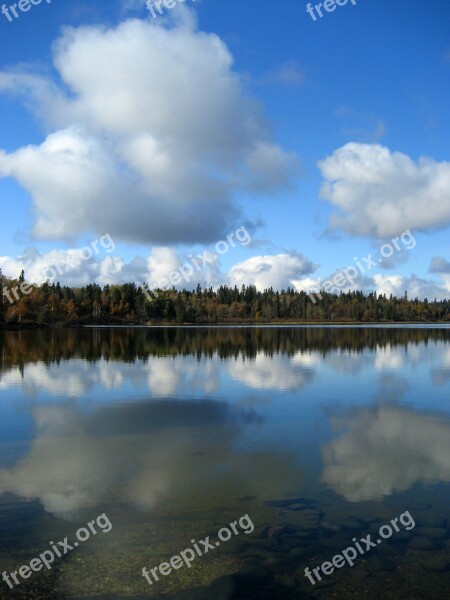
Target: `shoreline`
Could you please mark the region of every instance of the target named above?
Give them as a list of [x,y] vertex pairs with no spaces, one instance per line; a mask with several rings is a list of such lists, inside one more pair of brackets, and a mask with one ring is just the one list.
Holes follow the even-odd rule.
[[24,323],[4,324],[0,327],[0,331],[18,331],[42,329],[63,329],[94,328],[98,327],[105,328],[145,328],[186,327],[193,328],[250,327],[254,328],[261,327],[334,327],[358,327],[413,326],[450,326],[450,321],[329,321],[292,321],[276,320],[278,321],[260,322],[251,321],[192,323],[187,322],[179,323],[175,323],[168,321],[142,323],[130,322],[87,322],[47,324]]

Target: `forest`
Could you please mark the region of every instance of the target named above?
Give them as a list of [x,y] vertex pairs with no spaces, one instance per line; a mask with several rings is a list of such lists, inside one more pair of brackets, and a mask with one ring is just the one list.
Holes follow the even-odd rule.
[[27,285],[27,294],[16,292],[15,296],[9,291],[25,283],[25,276],[23,272],[16,281],[0,276],[0,282],[3,292],[0,307],[0,325],[5,326],[71,326],[87,324],[131,324],[184,323],[191,324],[305,322],[450,322],[450,300],[410,299],[406,293],[401,297],[378,295],[374,292],[366,294],[360,291],[342,292],[338,295],[321,291],[322,299],[313,302],[306,292],[289,289],[278,291],[271,289],[259,291],[253,285],[238,287],[221,286],[215,290],[211,288],[202,289],[199,284],[195,290],[163,290],[149,291],[145,284],[139,286],[134,283],[100,286],[94,283],[80,288],[74,288],[48,282],[38,286]]

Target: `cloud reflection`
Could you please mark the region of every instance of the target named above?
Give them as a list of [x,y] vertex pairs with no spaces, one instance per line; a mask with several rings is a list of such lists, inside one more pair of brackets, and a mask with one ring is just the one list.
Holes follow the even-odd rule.
[[322,447],[324,466],[321,480],[348,500],[355,502],[380,499],[395,492],[407,490],[416,482],[427,484],[450,481],[450,422],[439,417],[421,414],[410,409],[388,406],[373,408],[363,408],[342,419],[337,419],[332,423],[335,428],[345,427],[346,432],[337,439]]
[[[92,412],[83,412],[75,406],[38,406],[32,411],[36,432],[30,452],[11,469],[0,469],[0,493],[11,492],[27,500],[39,499],[47,511],[69,520],[81,511],[112,501],[129,503],[143,510],[152,509],[159,501],[197,505],[205,499],[206,488],[208,505],[223,506],[225,490],[235,497],[256,494],[268,495],[294,482],[299,483],[299,471],[293,460],[271,448],[261,452],[237,451],[235,442],[244,433],[244,428],[258,422],[259,418],[253,411],[230,407],[226,402],[165,400],[99,408]],[[262,476],[268,469],[272,475],[269,479]]]
[[229,370],[232,377],[236,380],[253,389],[280,390],[299,390],[313,381],[315,371],[314,367],[320,363],[320,359],[318,355],[297,352],[293,357],[278,354],[269,356],[260,351],[254,359],[238,359],[229,363]]
[[145,361],[137,361],[131,364],[124,362],[111,362],[101,359],[93,364],[80,359],[73,359],[66,363],[46,365],[42,362],[27,364],[21,369],[14,368],[4,373],[0,381],[0,390],[7,390],[18,386],[27,397],[36,397],[40,392],[54,397],[61,396],[80,397],[99,387],[105,390],[120,390],[130,383],[134,388],[148,391],[155,396],[175,396],[180,390],[189,391],[199,390],[207,394],[217,391],[220,367],[217,361],[206,359],[199,361],[192,356],[175,358],[169,357],[152,357]]

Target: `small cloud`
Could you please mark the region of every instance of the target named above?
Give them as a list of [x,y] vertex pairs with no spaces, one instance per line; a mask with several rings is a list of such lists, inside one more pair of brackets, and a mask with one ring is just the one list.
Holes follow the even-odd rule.
[[146,3],[142,0],[121,0],[121,6],[124,11],[138,11],[142,10]]
[[348,116],[352,113],[353,109],[350,107],[346,105],[342,105],[334,110],[333,113],[337,118],[343,118]]
[[346,125],[339,130],[345,137],[364,142],[378,142],[383,138],[387,131],[385,123],[383,119],[374,113],[359,112],[349,106],[345,105],[337,108],[333,113],[339,120],[346,121]]
[[429,272],[431,273],[446,274],[450,274],[450,262],[445,259],[446,258],[440,257],[433,257],[429,268]]
[[305,72],[301,68],[296,61],[289,61],[276,66],[265,74],[257,83],[268,85],[279,84],[289,87],[298,87],[305,81]]

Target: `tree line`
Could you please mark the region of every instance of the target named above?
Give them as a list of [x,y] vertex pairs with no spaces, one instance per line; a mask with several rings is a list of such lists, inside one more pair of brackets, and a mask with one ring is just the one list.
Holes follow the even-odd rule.
[[77,288],[48,282],[38,286],[28,286],[26,295],[17,290],[15,295],[4,293],[25,284],[25,277],[23,271],[16,281],[2,277],[0,271],[0,283],[3,293],[0,305],[0,325],[62,325],[130,323],[140,324],[153,323],[188,323],[192,324],[298,322],[432,322],[450,321],[450,300],[409,299],[406,293],[401,297],[351,291],[334,294],[322,291],[321,298],[313,302],[306,292],[290,288],[280,291],[269,289],[258,291],[254,285],[238,287],[221,286],[217,289],[198,287],[192,290],[148,290],[145,284],[139,286],[134,283],[101,286],[95,283]]

